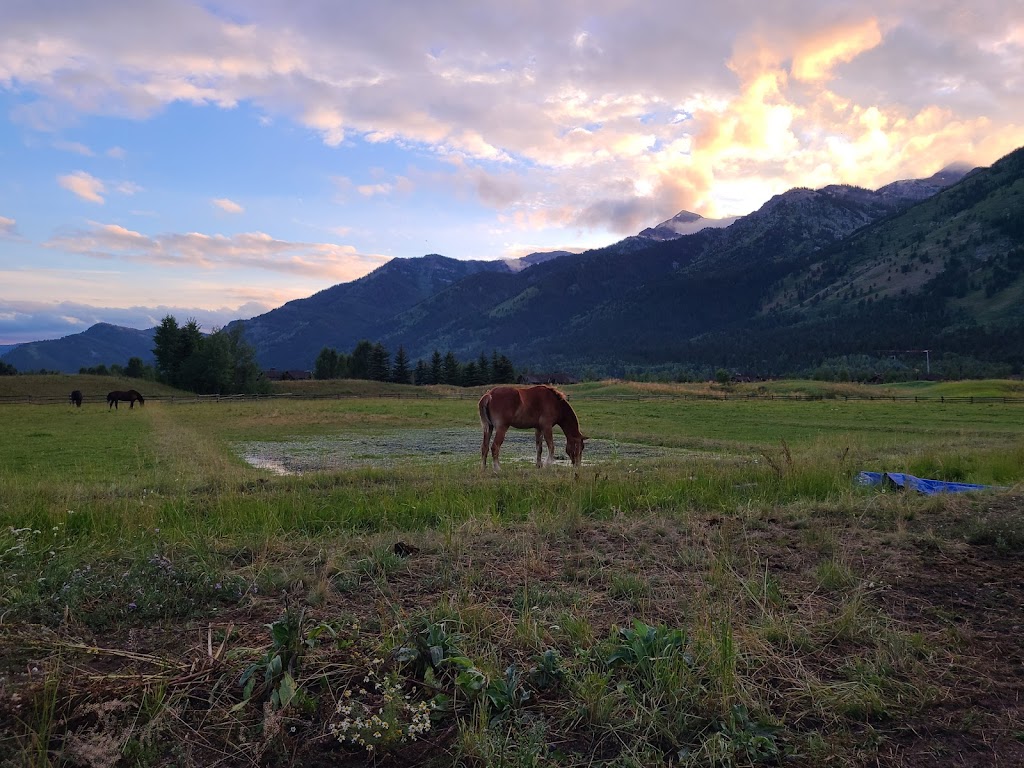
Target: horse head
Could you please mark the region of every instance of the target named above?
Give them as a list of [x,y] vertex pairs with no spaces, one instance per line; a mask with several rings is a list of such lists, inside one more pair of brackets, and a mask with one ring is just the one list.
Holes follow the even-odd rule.
[[582,455],[584,448],[584,443],[586,436],[581,433],[575,437],[566,437],[566,452],[573,466],[580,466],[582,459]]

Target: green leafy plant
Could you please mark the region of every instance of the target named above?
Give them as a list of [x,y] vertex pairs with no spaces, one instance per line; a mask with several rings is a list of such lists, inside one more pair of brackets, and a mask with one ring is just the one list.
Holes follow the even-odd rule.
[[[283,709],[293,702],[299,693],[296,677],[296,672],[302,656],[306,651],[313,648],[322,633],[327,632],[333,635],[334,631],[328,623],[319,624],[308,632],[304,632],[304,610],[296,612],[292,607],[286,605],[285,613],[279,620],[267,625],[271,636],[271,647],[264,656],[245,669],[238,683],[243,686],[243,700],[236,708],[240,708],[254,697],[260,700],[268,697],[274,709]],[[262,682],[259,674],[262,670]]]
[[687,640],[685,632],[679,629],[670,629],[663,625],[651,626],[639,620],[635,620],[632,627],[620,629],[617,641],[605,660],[609,666],[629,665],[642,670],[649,670],[654,662],[660,659],[681,656],[688,662],[692,664],[692,657],[684,651]]
[[516,665],[510,665],[506,670],[504,676],[490,681],[486,687],[486,697],[492,717],[502,717],[524,705],[530,699],[530,692],[522,683],[522,676]]
[[740,703],[732,706],[727,717],[718,724],[710,740],[717,742],[717,747],[722,756],[728,758],[722,763],[728,765],[760,765],[777,763],[784,752],[777,741],[777,734],[781,731],[780,727],[768,725],[758,720],[752,719],[746,707]]
[[407,644],[398,648],[394,655],[396,660],[407,668],[412,677],[423,680],[429,676],[435,677],[447,669],[451,669],[455,658],[467,661],[458,646],[465,640],[465,635],[447,630],[446,622],[433,622],[425,620],[421,628],[412,636]]
[[529,681],[540,691],[558,686],[564,680],[565,672],[562,666],[561,656],[557,650],[552,648],[535,657],[535,662],[528,675]]

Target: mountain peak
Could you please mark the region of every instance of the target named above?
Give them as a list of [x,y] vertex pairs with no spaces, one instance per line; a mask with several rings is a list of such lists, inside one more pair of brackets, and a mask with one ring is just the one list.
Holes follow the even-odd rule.
[[728,226],[734,222],[737,217],[732,217],[724,219],[707,219],[700,215],[684,209],[671,218],[653,227],[645,229],[639,233],[638,237],[656,241],[672,240],[685,235],[692,234],[706,228],[719,228]]

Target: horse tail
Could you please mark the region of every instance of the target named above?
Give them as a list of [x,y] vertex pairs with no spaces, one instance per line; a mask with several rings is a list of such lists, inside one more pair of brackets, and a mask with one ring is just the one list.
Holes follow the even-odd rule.
[[483,395],[479,402],[479,410],[481,425],[490,432],[493,431],[494,427],[493,420],[491,419],[489,407],[491,398],[491,394],[488,392]]

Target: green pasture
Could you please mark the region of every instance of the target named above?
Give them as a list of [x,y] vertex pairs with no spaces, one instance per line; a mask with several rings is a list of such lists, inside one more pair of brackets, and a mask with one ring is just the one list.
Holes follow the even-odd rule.
[[[957,583],[1002,585],[992,603],[977,606],[985,622],[1020,589],[1008,576],[1024,547],[1018,500],[1024,475],[1024,402],[856,399],[868,393],[1012,397],[1020,383],[926,384],[877,389],[803,382],[772,382],[773,391],[818,399],[771,399],[758,388],[594,382],[564,387],[589,441],[578,472],[564,460],[564,438],[556,429],[557,465],[536,470],[532,432],[511,433],[502,453],[502,473],[481,470],[477,391],[346,382],[288,382],[271,399],[199,399],[147,384],[145,406],[111,411],[102,403],[0,401],[0,658],[0,715],[18,726],[0,741],[0,764],[79,765],[81,744],[109,750],[107,765],[205,764],[238,753],[240,765],[300,762],[364,765],[370,741],[399,764],[487,766],[538,765],[900,765],[907,749],[940,750],[950,728],[979,748],[1011,750],[1021,726],[1011,709],[973,712],[970,690],[989,706],[1001,695],[979,682],[1015,674],[976,665],[1002,663],[998,627],[965,628],[966,597],[947,609],[942,596],[962,594]],[[422,752],[406,740],[355,730],[340,714],[365,680],[403,689],[435,722]],[[857,485],[860,470],[907,472],[918,476],[1000,486],[977,496],[927,498]],[[75,389],[105,391],[124,382],[65,377],[7,377],[5,396]],[[379,713],[403,734],[417,721],[411,706]],[[930,707],[958,702],[957,725],[930,719]]]
[[[0,479],[4,517],[11,525],[44,527],[63,520],[69,508],[94,521],[88,528],[124,535],[140,517],[139,497],[148,522],[187,537],[198,530],[243,533],[255,525],[259,532],[430,527],[479,515],[526,515],[552,503],[599,515],[622,509],[726,508],[738,504],[781,505],[801,500],[852,503],[863,493],[852,481],[859,470],[896,471],[947,480],[1013,486],[1024,477],[1024,404],[825,399],[811,400],[644,398],[642,387],[615,398],[583,385],[567,389],[589,441],[580,472],[561,466],[539,473],[533,469],[533,433],[512,431],[503,451],[505,473],[498,477],[480,471],[480,436],[475,393],[429,397],[357,397],[169,402],[151,398],[145,407],[112,411],[96,403],[81,407],[18,404],[0,406],[6,438],[0,444]],[[303,445],[320,452],[331,472],[307,471],[283,478],[243,461],[246,445]],[[202,512],[203,505],[214,505],[216,514]]]

